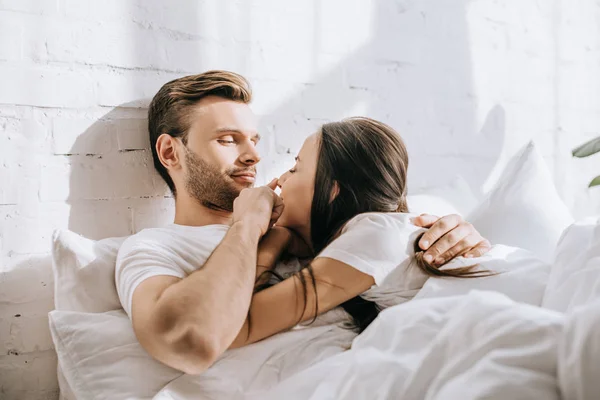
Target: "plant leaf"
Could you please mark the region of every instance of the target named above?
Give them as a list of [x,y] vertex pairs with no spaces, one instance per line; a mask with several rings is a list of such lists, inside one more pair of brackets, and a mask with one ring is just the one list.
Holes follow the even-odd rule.
[[589,185],[589,187],[592,187],[600,185],[600,176],[598,176],[592,180]]
[[576,157],[581,158],[589,156],[598,152],[600,152],[600,137],[593,139],[576,148],[572,152],[573,156]]

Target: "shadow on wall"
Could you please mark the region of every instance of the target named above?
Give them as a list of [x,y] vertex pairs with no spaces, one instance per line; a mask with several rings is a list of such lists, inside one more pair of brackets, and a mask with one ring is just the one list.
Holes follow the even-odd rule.
[[147,108],[139,108],[139,104],[149,102],[140,100],[121,105],[103,116],[78,137],[71,149],[71,154],[68,204],[70,204],[69,229],[89,238],[98,239],[113,236],[123,236],[132,234],[146,227],[163,225],[173,220],[173,201],[162,179],[155,171],[150,150],[147,126]]
[[[146,109],[130,107],[140,101],[119,106],[104,115],[77,137],[67,156],[70,169],[68,203],[70,207],[68,228],[87,237],[97,239],[112,236],[128,235],[149,226],[157,226],[172,221],[173,215],[172,199],[167,194],[166,187],[154,169],[148,143],[148,135],[146,125]],[[48,327],[48,312],[54,309],[54,281],[51,256],[29,258],[13,266],[10,271],[0,274],[0,305],[2,309],[0,316],[0,398],[29,398],[35,394],[34,398],[56,398],[58,394],[56,379],[56,365],[57,361]]]
[[[260,172],[265,179],[281,173],[299,149],[303,138],[315,131],[323,122],[352,115],[361,114],[387,122],[403,136],[411,157],[409,184],[411,189],[448,182],[458,174],[463,175],[475,191],[480,191],[500,157],[505,138],[505,113],[501,105],[497,105],[485,114],[479,110],[472,78],[468,25],[466,19],[468,0],[442,5],[434,1],[402,2],[384,0],[375,2],[370,25],[372,29],[369,41],[324,73],[312,79],[298,91],[262,117],[262,130],[267,138],[262,144],[263,160]],[[70,206],[69,229],[93,239],[131,234],[147,227],[161,225],[172,220],[173,202],[162,180],[154,170],[148,141],[146,111],[140,104],[147,105],[148,101],[139,99],[119,106],[100,118],[79,137],[70,150],[70,178],[68,202]],[[325,5],[315,2],[315,39],[312,50],[316,57],[331,50],[331,43],[326,43],[327,31],[321,32],[323,16],[320,11]],[[249,67],[246,63],[240,63],[238,73],[246,74]],[[141,52],[142,46],[138,43],[139,57],[148,57],[148,52]],[[255,91],[261,90],[260,79],[256,80]],[[198,65],[219,66],[199,61]],[[160,63],[158,51],[153,62]]]
[[[500,156],[505,138],[505,115],[501,104],[489,110],[481,129],[478,125],[478,106],[472,79],[468,29],[466,15],[467,0],[446,5],[431,1],[417,2],[378,1],[371,25],[373,29],[372,39],[333,68],[316,79],[263,117],[262,129],[270,134],[275,133],[271,148],[276,154],[268,162],[273,166],[293,163],[291,154],[298,151],[302,139],[317,130],[323,122],[360,114],[384,121],[396,129],[406,142],[411,158],[409,185],[411,189],[448,182],[457,174],[463,175],[475,191],[480,191]],[[269,170],[269,176],[278,172]]]

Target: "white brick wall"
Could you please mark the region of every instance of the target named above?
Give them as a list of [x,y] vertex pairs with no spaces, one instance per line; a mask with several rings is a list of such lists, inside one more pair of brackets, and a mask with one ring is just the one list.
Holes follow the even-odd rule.
[[146,227],[160,225],[172,218],[172,200],[165,197],[165,186],[152,170],[144,119],[149,99],[163,83],[176,77],[215,68],[236,70],[250,79],[255,91],[254,109],[262,116],[263,181],[283,171],[304,139],[324,121],[362,113],[389,122],[403,134],[412,157],[410,188],[445,182],[456,174],[464,174],[475,191],[482,192],[507,157],[532,138],[537,141],[552,170],[560,193],[577,217],[600,212],[600,191],[585,188],[590,179],[600,172],[600,158],[571,160],[570,149],[600,132],[600,0],[497,1],[369,0],[288,1],[274,0],[174,0],[0,0],[0,272],[0,399],[56,399],[55,357],[47,327],[47,312],[52,309],[52,283],[49,254],[51,230],[66,227],[91,238],[127,235]]

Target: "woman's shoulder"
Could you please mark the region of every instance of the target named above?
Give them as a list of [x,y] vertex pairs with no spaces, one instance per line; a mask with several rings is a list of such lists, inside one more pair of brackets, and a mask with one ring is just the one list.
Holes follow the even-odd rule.
[[349,220],[343,228],[341,233],[356,229],[364,229],[368,227],[382,230],[393,229],[397,229],[401,228],[411,230],[416,230],[421,229],[414,225],[412,221],[419,214],[409,213],[403,213],[395,212],[391,213],[375,212],[368,212],[359,214]]

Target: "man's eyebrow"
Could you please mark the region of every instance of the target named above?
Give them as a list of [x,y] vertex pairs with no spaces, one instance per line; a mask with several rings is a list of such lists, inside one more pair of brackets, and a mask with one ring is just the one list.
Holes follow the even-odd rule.
[[[224,127],[223,128],[219,128],[215,131],[218,133],[224,133],[229,132],[241,134],[245,135],[245,133],[241,130],[236,128]],[[254,132],[254,134],[251,138],[258,142],[261,138],[260,134],[256,132]]]

